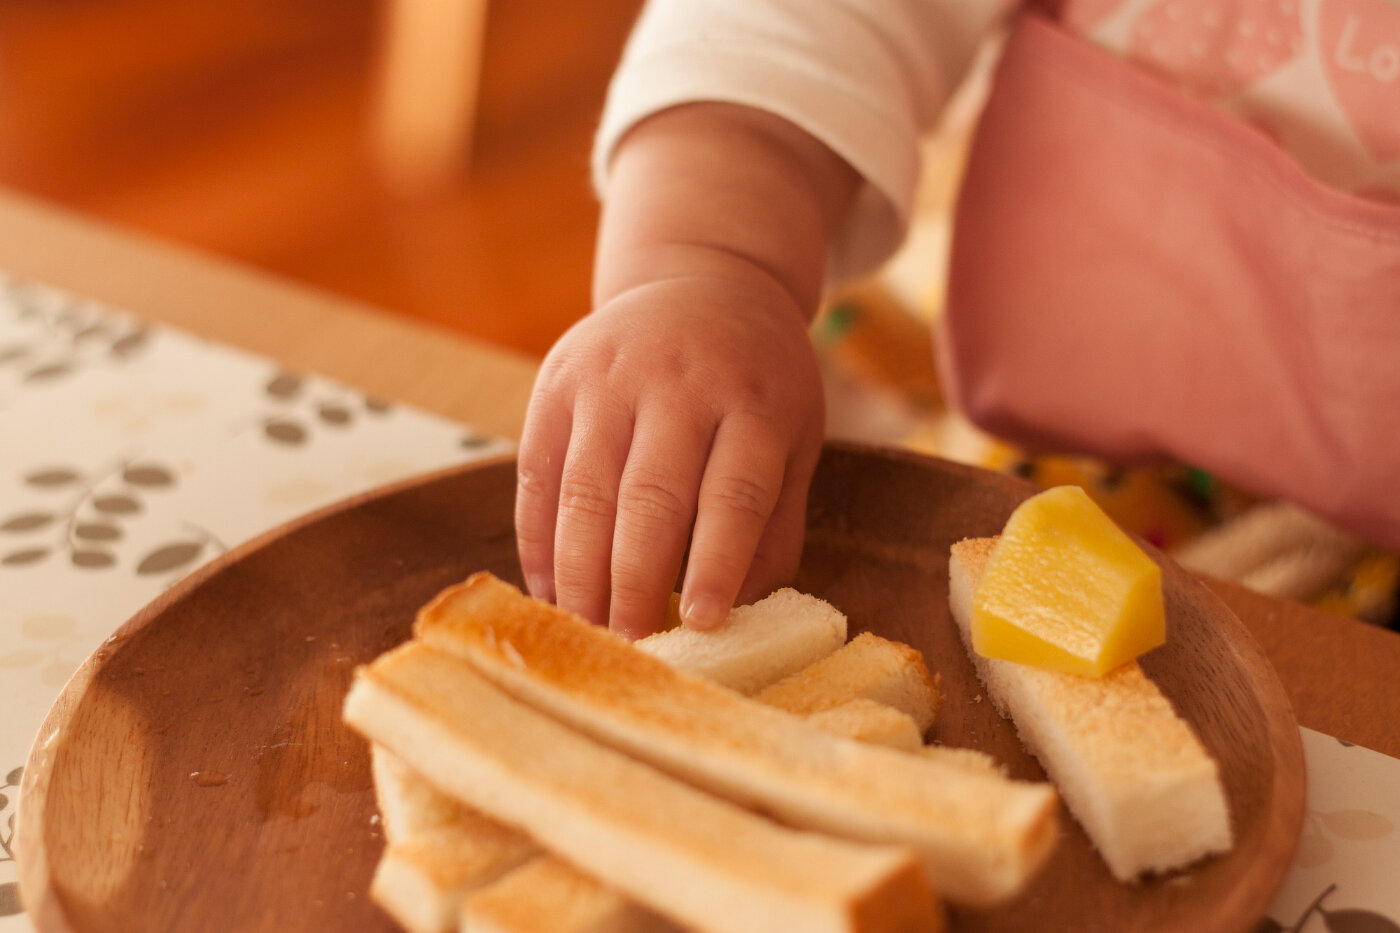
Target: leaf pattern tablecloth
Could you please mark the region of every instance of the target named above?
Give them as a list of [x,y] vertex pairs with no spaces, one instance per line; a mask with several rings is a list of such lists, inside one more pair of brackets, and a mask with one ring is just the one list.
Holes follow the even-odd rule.
[[[317,376],[286,371],[274,362],[140,321],[129,314],[35,283],[12,280],[0,273],[0,777],[0,933],[32,931],[19,901],[11,846],[15,803],[24,760],[45,713],[72,672],[114,629],[183,575],[219,553],[302,513],[385,483],[510,449],[507,444],[424,412],[393,405]],[[1400,761],[1304,729],[1303,738],[1309,773],[1308,811],[1298,858],[1261,930],[1346,933],[1400,933]]]

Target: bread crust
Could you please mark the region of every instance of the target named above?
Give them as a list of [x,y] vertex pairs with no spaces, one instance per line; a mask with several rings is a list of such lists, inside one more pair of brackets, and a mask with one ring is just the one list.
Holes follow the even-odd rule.
[[846,642],[847,622],[845,615],[824,600],[785,587],[752,604],[734,608],[720,628],[703,632],[681,627],[653,634],[634,643],[638,649],[679,669],[751,696],[778,680],[835,652]]
[[1135,661],[1098,678],[1081,677],[983,657],[971,649],[970,624],[973,595],[996,538],[966,539],[951,546],[949,604],[977,673],[997,709],[1013,721],[1025,746],[1036,755],[1113,873],[1119,880],[1130,880],[1148,872],[1167,871],[1232,847],[1228,809],[1217,766],[1191,729]]
[[808,722],[831,734],[907,752],[915,752],[922,748],[922,735],[912,717],[890,706],[863,698],[855,698],[840,705],[807,716]]
[[556,857],[541,856],[509,873],[495,882],[466,896],[460,909],[460,929],[478,933],[680,933],[679,927]]
[[938,679],[930,673],[921,653],[913,647],[865,632],[858,635],[834,652],[763,690],[757,697],[762,703],[802,715],[808,715],[831,709],[855,699],[871,700],[899,710],[913,718],[921,735],[933,725],[942,702]]
[[754,932],[788,929],[903,933],[938,925],[938,914],[914,853],[901,847],[864,845],[784,828],[706,794],[598,744],[514,700],[482,678],[464,661],[422,644],[409,643],[361,669],[346,701],[345,720],[368,738],[385,745],[439,787],[497,819],[518,828],[564,858],[586,866],[598,877],[658,912],[701,928]]
[[419,640],[460,656],[514,697],[609,745],[707,790],[773,814],[789,824],[856,839],[907,843],[917,847],[933,882],[951,901],[987,905],[1014,895],[1048,855],[1055,839],[1056,794],[1049,785],[1022,783],[828,735],[809,724],[726,689],[676,671],[608,633],[483,573],[447,590],[420,612],[414,628]]
[[538,854],[538,849],[529,838],[481,816],[426,830],[386,846],[369,888],[372,899],[411,933],[440,933],[453,927],[460,902],[469,892],[489,884]]
[[[583,933],[584,929],[650,931],[654,925],[669,923],[558,859],[550,858],[550,868],[535,870],[530,862],[473,893],[470,907],[463,905],[462,927],[494,933]],[[877,692],[906,697],[934,685],[918,652],[866,633],[855,640],[874,645],[874,655],[895,663],[871,664],[869,650],[839,651],[805,668],[796,688],[783,692],[790,701],[810,696],[825,710],[808,717],[814,724],[834,734],[908,750],[920,748],[921,734],[913,718],[889,706],[855,696],[850,686],[893,681],[893,688]],[[444,827],[455,827],[469,833],[477,821],[489,819],[438,790],[386,748],[376,743],[371,746],[372,773],[386,837],[392,842]],[[378,903],[417,933],[403,917],[403,903],[455,905],[464,895],[434,872],[422,872],[407,881],[411,894],[390,887],[399,871],[381,866],[387,880],[372,890]],[[790,652],[766,660],[762,652],[726,651],[722,656],[768,684],[777,679],[791,660]],[[780,619],[765,619],[771,623],[806,626],[789,612]],[[392,844],[381,861],[404,858]],[[827,710],[829,704],[849,694],[853,699]],[[448,911],[435,908],[433,916],[442,919]],[[497,823],[493,831],[510,832]],[[927,708],[927,694],[918,707]]]
[[454,825],[470,825],[473,820],[485,818],[434,787],[385,747],[373,742],[370,747],[371,775],[384,836],[390,844],[440,827]]

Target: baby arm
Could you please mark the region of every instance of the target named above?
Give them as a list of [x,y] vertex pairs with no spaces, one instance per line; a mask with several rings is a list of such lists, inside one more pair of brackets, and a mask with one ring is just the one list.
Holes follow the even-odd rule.
[[633,127],[614,155],[598,244],[592,313],[561,338],[545,360],[531,400],[520,448],[516,522],[521,562],[531,593],[634,638],[659,626],[689,541],[680,612],[686,624],[702,628],[719,624],[733,604],[759,597],[792,577],[800,555],[808,487],[822,441],[822,391],[807,328],[820,297],[828,237],[849,208],[858,183],[855,172],[823,145],[780,118],[733,104],[699,103],[666,110]]

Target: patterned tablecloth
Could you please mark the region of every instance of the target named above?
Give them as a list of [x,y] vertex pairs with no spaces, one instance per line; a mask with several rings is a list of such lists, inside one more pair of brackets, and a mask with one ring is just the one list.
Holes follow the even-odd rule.
[[[385,402],[314,375],[288,372],[275,364],[34,283],[14,281],[0,274],[0,777],[0,933],[32,930],[19,901],[11,846],[17,790],[28,748],[48,708],[77,666],[114,629],[186,573],[230,547],[309,510],[398,479],[508,450],[509,445],[430,414]],[[1297,860],[1261,930],[1400,933],[1400,761],[1304,729],[1309,788],[1306,820]]]

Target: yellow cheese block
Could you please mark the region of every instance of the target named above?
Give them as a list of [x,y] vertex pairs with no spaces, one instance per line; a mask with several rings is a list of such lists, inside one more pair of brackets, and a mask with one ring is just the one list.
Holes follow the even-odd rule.
[[1031,497],[1015,510],[996,544],[975,595],[971,624],[973,647],[978,654],[1077,675],[1099,677],[1166,641],[1160,568],[1077,486],[1060,486]]

